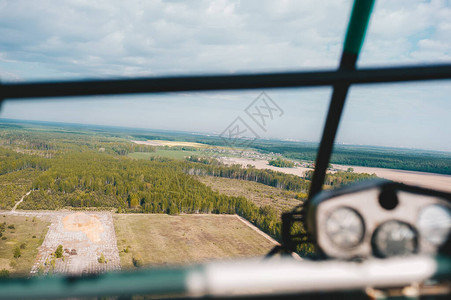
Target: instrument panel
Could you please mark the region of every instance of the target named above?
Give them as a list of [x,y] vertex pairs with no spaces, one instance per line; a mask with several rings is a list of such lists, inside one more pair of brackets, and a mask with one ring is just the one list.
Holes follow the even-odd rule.
[[346,259],[362,259],[372,257],[382,258],[418,254],[437,254],[449,241],[451,226],[451,194],[436,191],[384,180],[376,180],[338,189],[322,192],[313,198],[307,214],[307,225],[309,230],[323,254],[329,258]]

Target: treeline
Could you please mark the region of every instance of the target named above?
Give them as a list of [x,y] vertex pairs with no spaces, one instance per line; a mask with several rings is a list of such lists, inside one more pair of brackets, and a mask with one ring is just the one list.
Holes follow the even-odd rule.
[[[188,163],[178,163],[175,167],[181,168],[183,172],[192,175],[205,176],[205,175],[258,182],[270,186],[296,192],[303,195],[309,190],[310,185],[313,175],[313,170],[306,171],[303,178],[297,176],[267,169],[257,169],[250,165],[244,167],[238,164],[232,165],[226,165],[215,159],[192,156],[186,159]],[[345,172],[327,173],[325,180],[325,187],[334,188],[360,181],[377,178],[376,174]],[[170,160],[164,160],[166,163],[173,164]],[[151,158],[154,160],[158,160],[158,158]],[[298,197],[302,199],[306,197]]]
[[[377,178],[376,174],[361,173],[357,173],[340,171],[340,172],[326,174],[326,176],[324,184],[326,187],[330,187],[334,188],[338,187],[352,183]],[[305,172],[305,178],[309,180],[313,179],[313,171],[311,170]]]
[[191,156],[186,157],[186,161],[193,162],[198,162],[204,164],[219,165],[223,165],[221,162],[214,158],[204,157],[195,155],[191,155]]
[[140,152],[154,152],[156,151],[156,147],[149,145],[131,143],[117,142],[110,142],[108,143],[104,143],[100,145],[104,149],[110,149],[115,153],[119,155],[125,156],[129,154],[129,153]]
[[13,127],[13,129],[0,131],[0,145],[11,148],[29,150],[27,153],[46,153],[50,152],[55,155],[72,151],[82,152],[87,150],[91,150],[124,156],[134,152],[156,152],[156,147],[149,145],[137,144],[125,139],[112,136],[100,135],[94,132],[54,130],[50,131],[18,129]]
[[244,167],[238,164],[230,165],[225,165],[215,160],[209,159],[199,159],[197,163],[188,157],[188,161],[178,163],[178,167],[182,169],[182,171],[190,175],[206,176],[204,175],[212,176],[243,180],[252,181],[279,188],[297,192],[306,191],[309,189],[310,181],[291,174],[287,174],[267,169],[257,169],[251,165]]
[[290,168],[294,167],[294,162],[293,162],[289,160],[283,159],[279,157],[273,160],[269,160],[268,163],[269,165],[277,167],[286,168]]
[[436,173],[447,174],[451,174],[451,155],[448,156],[444,155],[419,154],[399,153],[381,153],[379,152],[367,153],[360,151],[355,151],[343,150],[333,154],[331,161],[333,163],[348,165],[387,168]]
[[16,152],[12,150],[0,147],[0,175],[18,171],[30,168],[38,170],[44,170],[48,169],[50,165],[49,160],[35,155],[28,155]]

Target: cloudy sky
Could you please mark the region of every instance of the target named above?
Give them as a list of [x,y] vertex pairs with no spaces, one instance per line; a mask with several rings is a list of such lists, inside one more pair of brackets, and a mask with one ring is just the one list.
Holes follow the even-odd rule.
[[[333,69],[337,67],[352,3],[347,0],[257,1],[5,1],[0,0],[0,77],[3,82],[31,81],[166,75]],[[188,93],[87,98],[81,101],[67,100],[3,102],[0,118],[7,118],[125,126],[158,129],[181,130],[191,132],[220,133],[239,116],[261,137],[310,141],[319,141],[331,92],[331,88],[265,90],[266,94],[284,111],[282,115],[273,118],[264,132],[244,111],[262,91]],[[451,85],[449,81],[361,86],[351,88],[337,141],[344,143],[408,147],[451,151]],[[360,67],[451,62],[451,1],[386,0],[376,3],[358,65]]]

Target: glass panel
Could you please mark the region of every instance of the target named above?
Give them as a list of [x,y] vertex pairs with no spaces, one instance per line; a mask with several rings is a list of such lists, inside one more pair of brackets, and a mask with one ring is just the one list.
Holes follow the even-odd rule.
[[358,63],[359,67],[429,63],[449,63],[451,59],[451,43],[449,37],[451,33],[451,10],[450,3],[446,1],[375,1],[375,5],[362,51]]
[[[347,102],[342,122],[339,131],[332,161],[333,169],[346,170],[351,167],[354,172],[374,174],[379,177],[415,185],[423,186],[446,191],[451,191],[451,131],[451,121],[449,117],[451,106],[449,99],[451,88],[448,82],[444,81],[428,82],[376,86],[370,85],[352,87]],[[334,163],[346,165],[340,167]]]
[[2,3],[0,11],[0,74],[3,81],[117,77],[122,76],[149,76],[197,73],[283,71],[296,69],[312,69],[337,67],[348,15],[351,7],[351,2],[289,1],[280,2],[268,1],[199,1],[187,3],[182,1],[122,2],[103,4],[86,2],[82,5],[76,2],[50,3],[29,3],[10,1]]
[[95,97],[30,101],[5,101],[0,117],[0,184],[4,187],[0,193],[0,221],[4,222],[0,244],[0,267],[11,276],[23,276],[58,273],[85,274],[166,264],[192,263],[235,257],[263,256],[280,240],[281,212],[290,210],[305,200],[309,187],[312,167],[330,95],[331,88],[233,92],[185,93],[137,96]]

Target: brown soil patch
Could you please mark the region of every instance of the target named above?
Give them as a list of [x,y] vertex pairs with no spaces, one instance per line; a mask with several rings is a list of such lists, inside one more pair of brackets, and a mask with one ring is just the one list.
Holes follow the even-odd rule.
[[147,141],[132,141],[133,143],[145,145],[158,146],[167,146],[171,147],[178,146],[197,147],[203,148],[208,146],[204,144],[193,142],[172,141],[162,140],[149,140]]
[[257,160],[246,158],[242,158],[228,157],[226,158],[222,158],[221,161],[226,164],[230,165],[235,164],[239,164],[245,167],[248,165],[251,165],[258,169],[267,169],[271,170],[299,176],[304,177],[305,172],[313,169],[303,167],[283,168],[273,166],[269,165],[267,160],[263,160],[255,159]]
[[0,266],[2,266],[2,269],[8,270],[9,271],[13,271],[13,269],[10,265],[11,260],[8,258],[0,258]]
[[64,217],[62,221],[65,230],[75,232],[80,231],[86,234],[87,237],[93,242],[98,242],[101,240],[100,235],[104,230],[102,225],[98,218],[94,215],[88,215],[81,212],[76,212],[78,213],[71,214]]

